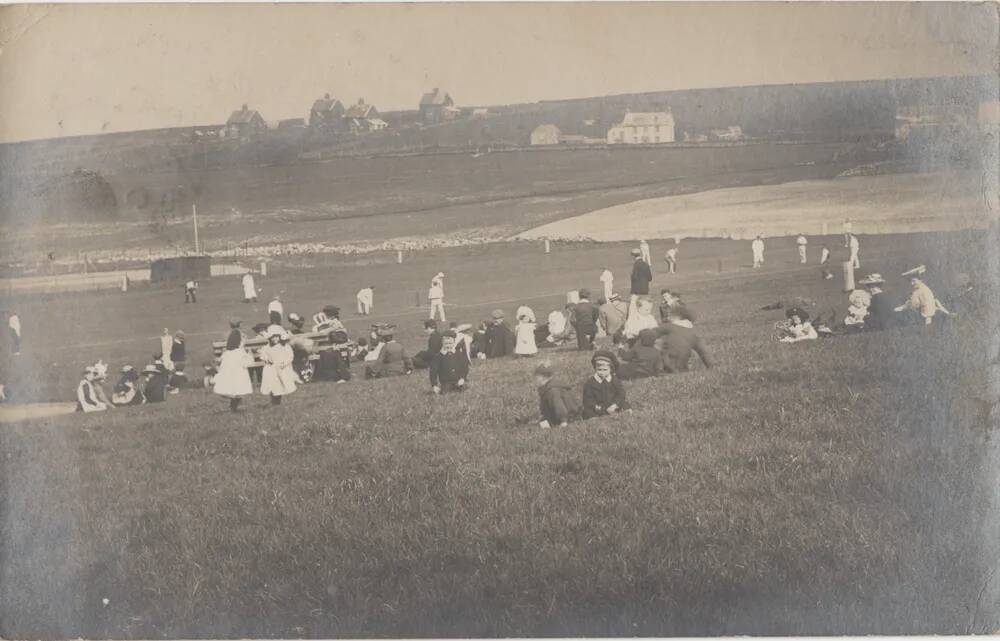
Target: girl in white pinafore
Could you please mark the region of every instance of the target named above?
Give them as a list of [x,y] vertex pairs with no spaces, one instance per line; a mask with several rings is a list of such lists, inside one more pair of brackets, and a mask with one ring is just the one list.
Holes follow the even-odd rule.
[[244,349],[242,336],[239,332],[234,330],[230,335],[227,341],[226,350],[222,353],[217,371],[214,377],[213,393],[230,398],[230,410],[236,412],[243,397],[254,393],[248,369],[254,362],[253,357]]
[[260,392],[265,395],[270,395],[271,405],[279,405],[283,396],[293,393],[296,389],[298,377],[293,367],[294,353],[289,343],[291,337],[285,329],[279,326],[273,325],[268,330],[268,336],[269,344],[260,349],[259,354],[260,360],[264,362]]
[[517,316],[518,322],[515,333],[516,337],[515,354],[518,356],[533,356],[537,354],[538,350],[535,340],[536,318],[532,309],[526,306],[521,306],[517,311]]

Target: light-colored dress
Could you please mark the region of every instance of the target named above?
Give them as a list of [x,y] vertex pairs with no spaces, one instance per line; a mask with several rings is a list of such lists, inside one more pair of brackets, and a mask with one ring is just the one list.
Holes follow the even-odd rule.
[[522,305],[517,310],[515,316],[516,319],[520,319],[523,317],[527,317],[531,323],[536,323],[537,321],[536,316],[532,309],[528,306]]
[[242,283],[245,299],[249,299],[256,298],[257,294],[253,277],[249,274],[247,274],[242,278]]
[[297,376],[292,365],[294,358],[294,352],[290,345],[267,345],[261,348],[259,352],[260,359],[264,362],[262,374],[260,392],[264,395],[284,396],[293,393],[296,389]]
[[535,335],[536,323],[523,320],[516,326],[516,339],[515,354],[520,355],[532,355],[537,354],[538,350],[535,340]]
[[635,313],[630,313],[625,323],[623,333],[625,337],[630,339],[636,338],[641,331],[645,329],[656,329],[658,324],[654,316],[650,313],[642,311],[638,308],[635,308]]
[[253,357],[242,347],[223,352],[217,372],[214,377],[214,385],[213,390],[215,394],[230,397],[235,397],[249,395],[253,392],[252,385],[248,369],[253,363]]

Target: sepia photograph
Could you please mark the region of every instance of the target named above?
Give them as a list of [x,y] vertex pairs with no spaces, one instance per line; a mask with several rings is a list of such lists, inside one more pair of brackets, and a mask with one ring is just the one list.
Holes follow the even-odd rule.
[[0,7],[0,522],[0,639],[236,639],[951,635],[1000,634],[1000,5],[995,2],[567,2],[9,4]]

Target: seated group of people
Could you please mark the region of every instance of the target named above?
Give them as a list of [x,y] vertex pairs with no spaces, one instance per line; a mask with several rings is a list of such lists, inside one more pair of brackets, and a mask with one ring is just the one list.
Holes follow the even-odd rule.
[[106,394],[104,386],[107,380],[108,366],[101,361],[85,368],[82,380],[78,383],[76,394],[78,412],[93,412],[102,411],[112,408],[163,402],[167,400],[168,396],[184,385],[186,379],[166,367],[162,359],[158,358],[153,363],[146,366],[140,371],[129,365],[123,366],[120,371],[120,378],[113,388],[110,398]]

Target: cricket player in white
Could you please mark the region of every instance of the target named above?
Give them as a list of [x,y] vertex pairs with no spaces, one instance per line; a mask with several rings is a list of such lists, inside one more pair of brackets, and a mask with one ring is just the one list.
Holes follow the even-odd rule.
[[357,311],[359,315],[368,315],[373,311],[374,288],[370,286],[360,289],[356,295],[357,307]]
[[753,268],[756,269],[762,266],[764,262],[764,243],[760,235],[759,235],[752,241],[751,246],[753,257]]
[[432,321],[437,316],[435,315],[440,314],[440,321],[445,322],[446,318],[443,299],[444,297],[443,284],[439,278],[435,277],[432,281],[428,293],[428,299],[430,303],[430,312],[429,317]]
[[799,235],[797,239],[798,251],[800,259],[800,264],[807,264],[807,244],[808,242],[804,235]]
[[850,261],[854,269],[859,269],[860,267],[859,254],[859,247],[860,249],[859,241],[856,235],[851,234],[849,239],[850,255]]
[[603,286],[604,296],[605,300],[610,300],[613,292],[613,284],[614,278],[612,272],[605,266],[599,278],[599,279]]

